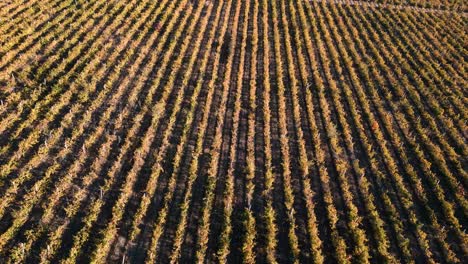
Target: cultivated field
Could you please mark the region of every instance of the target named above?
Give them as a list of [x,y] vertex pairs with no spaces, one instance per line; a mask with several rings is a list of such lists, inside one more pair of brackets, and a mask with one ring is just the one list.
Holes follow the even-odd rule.
[[468,257],[468,127],[468,66],[467,7],[460,1],[223,0],[0,0],[0,263],[398,263],[463,263]]

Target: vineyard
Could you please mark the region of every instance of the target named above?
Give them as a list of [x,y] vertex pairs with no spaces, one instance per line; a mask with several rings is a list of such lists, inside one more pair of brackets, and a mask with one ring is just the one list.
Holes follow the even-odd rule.
[[387,5],[400,5],[403,7],[409,8],[413,7],[420,8],[435,8],[445,10],[461,10],[468,11],[468,6],[464,0],[353,0],[331,0],[336,2],[359,3],[367,2],[372,4]]
[[468,9],[463,0],[399,0],[238,0],[0,0],[0,263],[464,263],[468,257],[468,63]]

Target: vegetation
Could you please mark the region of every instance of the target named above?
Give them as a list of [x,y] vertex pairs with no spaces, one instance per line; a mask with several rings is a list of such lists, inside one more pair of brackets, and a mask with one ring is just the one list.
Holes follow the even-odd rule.
[[467,63],[468,49],[466,40],[467,6],[463,1],[411,0],[240,0],[108,1],[66,0],[14,0],[0,2],[0,263],[303,263],[463,263],[468,257],[468,197]]

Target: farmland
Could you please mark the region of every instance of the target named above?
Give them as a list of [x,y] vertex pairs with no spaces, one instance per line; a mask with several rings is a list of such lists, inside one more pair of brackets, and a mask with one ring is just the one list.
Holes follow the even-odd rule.
[[262,0],[127,0],[0,0],[0,263],[461,263],[468,258],[468,126],[468,69],[467,8],[463,1],[415,0],[408,1]]

